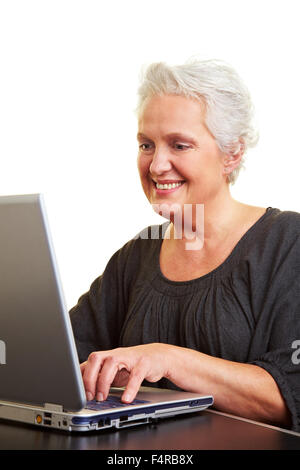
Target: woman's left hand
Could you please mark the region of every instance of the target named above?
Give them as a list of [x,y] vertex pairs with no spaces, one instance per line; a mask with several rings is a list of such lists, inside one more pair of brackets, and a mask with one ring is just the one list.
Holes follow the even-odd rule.
[[129,403],[133,401],[144,379],[150,382],[156,382],[162,378],[168,376],[168,353],[169,345],[160,343],[147,344],[131,347],[121,348],[105,351],[97,351],[93,352],[89,355],[88,360],[80,365],[87,398],[87,400],[91,400],[95,398],[99,401],[106,400],[111,386],[126,386],[122,397],[122,401]]

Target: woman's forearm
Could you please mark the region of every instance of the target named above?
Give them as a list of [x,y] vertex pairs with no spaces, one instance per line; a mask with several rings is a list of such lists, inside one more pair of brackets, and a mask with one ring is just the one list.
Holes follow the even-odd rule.
[[151,382],[156,382],[165,377],[184,390],[214,396],[214,406],[221,411],[230,413],[251,419],[283,426],[290,426],[290,415],[277,385],[272,376],[262,368],[255,365],[235,362],[213,357],[194,350],[162,343],[152,343],[138,346],[121,348],[105,351],[96,351],[91,353],[87,361],[80,365],[88,401],[92,399],[105,400],[113,382],[118,381],[122,372],[126,371],[126,386],[121,400],[130,403],[135,397],[143,380]]
[[214,395],[214,407],[221,411],[260,421],[281,425],[288,425],[290,421],[290,415],[275,380],[266,370],[256,365],[239,363],[214,357],[189,349],[167,345],[169,358],[168,379],[184,390]]

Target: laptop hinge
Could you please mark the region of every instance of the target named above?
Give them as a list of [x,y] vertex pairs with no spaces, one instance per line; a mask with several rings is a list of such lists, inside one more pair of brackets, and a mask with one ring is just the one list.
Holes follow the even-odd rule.
[[51,403],[45,403],[44,406],[47,410],[57,412],[63,412],[63,406]]

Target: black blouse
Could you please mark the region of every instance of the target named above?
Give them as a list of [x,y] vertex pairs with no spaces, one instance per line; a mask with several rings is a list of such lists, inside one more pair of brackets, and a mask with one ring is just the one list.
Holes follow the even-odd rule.
[[[224,262],[214,270],[199,278],[182,282],[172,281],[164,277],[160,269],[159,258],[163,235],[169,223],[146,228],[114,254],[108,263],[103,274],[94,281],[89,291],[80,298],[77,305],[70,312],[74,334],[80,361],[84,361],[92,351],[156,342],[161,342],[193,349],[209,355],[237,362],[255,364],[264,368],[273,376],[291,413],[293,430],[300,431],[300,214],[269,207],[263,215],[244,235]],[[175,387],[165,378],[157,386]]]

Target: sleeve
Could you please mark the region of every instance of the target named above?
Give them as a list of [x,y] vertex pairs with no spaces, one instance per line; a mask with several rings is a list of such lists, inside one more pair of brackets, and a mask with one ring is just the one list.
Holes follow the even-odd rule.
[[102,275],[97,278],[92,284],[89,291],[80,297],[78,303],[70,311],[70,317],[74,335],[75,341],[80,362],[84,362],[92,351],[99,350],[106,350],[118,347],[120,333],[127,310],[129,290],[129,281],[130,275],[128,271],[129,264],[127,260],[131,242],[128,242],[125,246],[114,254],[109,261]]
[[278,386],[291,415],[292,423],[291,427],[295,431],[300,432],[300,237],[296,236],[292,242],[273,258],[273,273],[270,279],[268,292],[264,300],[264,310],[257,323],[256,328],[260,343],[265,345],[265,351],[250,363],[261,366],[272,375]]

